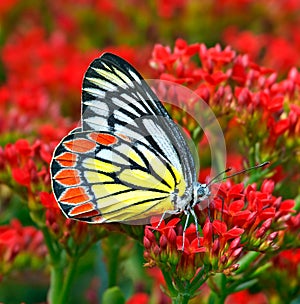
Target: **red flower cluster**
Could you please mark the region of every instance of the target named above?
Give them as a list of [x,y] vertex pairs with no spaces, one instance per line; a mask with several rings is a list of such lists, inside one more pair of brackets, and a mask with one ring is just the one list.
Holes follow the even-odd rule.
[[[274,118],[281,114],[284,109],[283,105],[284,97],[292,98],[297,95],[295,91],[299,90],[300,80],[300,75],[295,68],[291,69],[287,79],[277,82],[277,75],[273,70],[261,67],[251,61],[248,55],[243,55],[237,54],[228,46],[223,51],[219,45],[208,49],[204,44],[196,44],[188,45],[183,39],[178,39],[175,44],[173,53],[169,47],[165,47],[161,45],[156,45],[153,51],[150,65],[158,71],[160,79],[174,81],[181,84],[187,84],[211,106],[220,105],[229,107],[236,106],[234,110],[239,111],[244,107],[250,113],[259,108]],[[287,113],[291,116],[288,120],[294,128],[297,123],[294,116],[299,117],[299,106],[291,104],[290,108]],[[200,66],[192,60],[192,56],[196,56],[200,62]]]
[[[9,225],[0,226],[0,275],[1,275],[9,271],[12,267],[14,261],[19,254],[24,254],[29,256],[29,258],[36,257],[41,259],[45,257],[47,253],[47,249],[44,244],[42,232],[33,227],[29,226],[24,227],[18,220],[13,220]],[[27,262],[28,265],[28,259]]]
[[73,105],[67,108],[77,111],[69,113],[77,117],[77,112],[80,112],[80,105],[74,108],[74,99],[79,100],[82,76],[89,63],[97,54],[94,52],[84,55],[75,48],[71,46],[67,42],[63,35],[56,33],[52,34],[51,39],[46,39],[43,28],[35,28],[21,36],[17,34],[6,43],[1,53],[1,57],[6,73],[6,82],[0,88],[0,132],[17,132],[23,134],[31,134],[38,131],[41,125],[47,122],[62,127],[63,129],[58,132],[57,138],[64,135],[64,128],[68,124],[63,118],[59,116],[60,110],[60,104],[65,106],[71,103]]
[[[229,181],[220,185],[206,210],[194,210],[197,212],[201,235],[197,236],[196,227],[192,223],[184,233],[179,218],[173,218],[167,222],[163,221],[158,227],[158,219],[153,219],[152,225],[145,228],[144,244],[145,250],[144,255],[148,266],[158,265],[164,272],[168,272],[176,284],[180,278],[191,282],[195,280],[199,282],[198,273],[201,273],[202,278],[207,278],[211,273],[222,272],[227,275],[239,268],[238,260],[249,251],[265,252],[277,250],[281,244],[294,206],[294,200],[283,200],[272,195],[274,185],[273,181],[265,180],[260,191],[256,190],[256,185],[251,185],[245,188],[240,184],[234,184]],[[296,232],[293,239],[297,238]]]
[[[5,212],[10,218],[16,214],[15,205],[22,201],[26,203],[30,216],[43,235],[32,227],[23,227],[17,220],[0,227],[0,269],[4,274],[22,253],[44,258],[46,243],[52,281],[49,296],[51,302],[64,303],[78,259],[95,242],[108,234],[108,229],[122,231],[140,240],[144,236],[145,258],[148,266],[159,265],[166,281],[164,286],[173,297],[176,289],[191,296],[210,275],[210,293],[228,288],[228,294],[240,289],[229,288],[232,281],[245,283],[263,268],[272,265],[272,270],[264,282],[270,282],[271,288],[280,282],[283,287],[279,293],[296,293],[298,274],[295,270],[299,263],[299,252],[292,249],[299,247],[300,214],[294,211],[294,200],[285,199],[299,197],[299,182],[300,86],[300,72],[294,67],[300,64],[299,5],[298,0],[268,0],[263,3],[247,0],[202,1],[200,6],[191,1],[177,0],[158,0],[147,2],[132,0],[125,6],[122,1],[60,0],[47,2],[33,7],[21,0],[11,0],[0,3],[0,11],[3,47],[1,51],[0,116],[0,200],[4,196]],[[178,217],[163,221],[157,228],[157,219],[145,228],[145,235],[141,236],[144,227],[116,225],[90,225],[65,219],[51,193],[48,169],[53,149],[60,139],[73,129],[80,114],[80,90],[83,74],[90,62],[101,53],[92,48],[111,44],[107,50],[117,53],[130,62],[141,72],[153,76],[146,63],[152,43],[162,39],[169,42],[179,30],[189,42],[209,34],[209,44],[222,39],[231,45],[223,48],[219,45],[208,47],[203,43],[188,44],[184,39],[177,39],[174,49],[160,45],[155,46],[150,63],[159,78],[187,86],[211,107],[222,127],[228,146],[229,162],[239,168],[267,160],[272,163],[268,169],[250,175],[247,187],[229,181],[213,188],[214,195],[207,209],[195,207],[199,228],[190,222],[185,232]],[[211,167],[208,143],[192,116],[198,112],[199,99],[178,98],[177,92],[161,87],[161,97],[178,99],[186,113],[171,105],[171,116],[186,129],[197,144],[201,141],[201,167]],[[155,291],[149,296],[141,292],[129,299],[127,303],[154,302],[160,281],[156,276]],[[249,291],[233,295],[229,302],[250,301],[253,297]],[[103,247],[104,256],[110,258],[115,235]],[[224,32],[225,24],[234,24],[251,30],[243,32],[231,27]],[[255,20],[255,29],[263,34],[252,35],[250,20]],[[259,292],[255,299],[264,303],[265,295]],[[206,179],[208,168],[201,168],[201,178]],[[261,186],[256,186],[265,175],[275,181],[265,180]],[[249,12],[242,21],[235,18],[245,11]],[[245,275],[245,262],[248,258],[250,273]],[[253,253],[259,258],[250,263],[248,257]],[[147,290],[143,285],[135,284],[138,291]],[[115,261],[123,255],[109,259],[110,266]],[[119,46],[124,42],[136,47]],[[90,31],[91,27],[107,31]],[[213,26],[214,33],[204,30]],[[217,287],[220,276],[223,286]],[[153,15],[159,18],[154,23]],[[171,16],[176,21],[175,28]]]
[[288,199],[283,201],[281,197],[276,197],[272,195],[274,188],[274,182],[266,179],[262,184],[260,192],[256,190],[256,185],[249,185],[244,190],[242,184],[233,185],[230,181],[221,184],[212,203],[209,207],[213,213],[215,218],[222,217],[225,223],[231,227],[239,227],[244,229],[241,241],[247,250],[260,251],[278,250],[278,244],[282,242],[283,233],[289,225],[288,223],[292,216],[295,201]]
[[8,179],[7,172],[11,172],[12,176],[17,183],[23,186],[26,186],[29,191],[34,192],[36,191],[35,187],[40,184],[47,185],[50,183],[49,177],[48,166],[51,160],[53,148],[53,145],[46,144],[38,140],[31,146],[26,139],[18,139],[15,144],[7,144],[3,150],[0,146],[0,157],[1,161],[0,166],[0,176],[3,179]]
[[[66,249],[68,253],[72,255],[72,250],[78,250],[79,247],[83,251],[93,243],[97,241],[100,238],[106,236],[107,232],[106,228],[102,225],[98,225],[97,227],[93,225],[88,225],[87,223],[68,219],[63,215],[52,193],[50,194],[46,192],[40,192],[39,197],[41,203],[45,208],[45,222],[53,239],[58,241],[62,247]],[[74,243],[70,246],[70,239],[72,239]],[[78,252],[75,254],[78,255]]]
[[[156,45],[152,53],[151,66],[157,70],[160,79],[173,81],[188,86],[212,108],[221,125],[227,127],[226,132],[228,147],[232,146],[237,147],[247,160],[263,159],[267,159],[276,166],[280,159],[286,164],[281,172],[281,181],[284,177],[300,175],[295,168],[295,163],[291,162],[290,155],[296,155],[298,147],[297,140],[300,133],[300,106],[298,98],[300,91],[300,74],[296,68],[291,68],[286,78],[279,80],[276,72],[258,65],[251,61],[248,55],[237,54],[229,45],[223,49],[218,45],[209,49],[203,44],[198,43],[189,45],[183,39],[178,39],[175,44],[173,52],[168,46]],[[197,100],[178,105],[184,109],[196,116],[203,113],[197,113]],[[192,137],[195,125],[189,116],[185,119],[176,119],[187,127]],[[162,88],[160,92],[164,100],[174,100],[174,91]],[[178,108],[174,107],[170,109],[172,116],[177,117]],[[203,146],[208,144],[201,142],[201,149],[203,152]],[[252,148],[259,144],[259,151]],[[196,142],[200,140],[193,137]]]

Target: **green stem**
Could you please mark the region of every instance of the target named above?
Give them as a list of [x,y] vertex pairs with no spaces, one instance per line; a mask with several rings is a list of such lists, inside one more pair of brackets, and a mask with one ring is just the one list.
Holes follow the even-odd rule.
[[[70,259],[64,280],[62,289],[60,286],[60,303],[62,304],[67,303],[68,297],[70,293],[70,291],[77,267],[78,263],[78,258],[74,258],[76,259]],[[53,302],[56,303],[58,302]]]
[[190,290],[191,294],[194,294],[205,282],[208,278],[208,267],[207,269],[204,265],[201,270],[198,273],[193,280],[191,284]]
[[66,258],[61,254],[57,259],[51,263],[51,268],[50,287],[48,296],[49,304],[63,304],[68,303],[68,298],[77,267],[78,262],[78,258],[74,258],[68,259],[68,261],[66,264]]
[[112,247],[111,245],[111,251],[110,255],[107,256],[108,260],[108,287],[112,287],[117,285],[118,270],[119,252],[119,247],[113,245]]
[[211,294],[210,294],[208,303],[217,304],[224,304],[226,297],[227,296],[221,296],[218,294],[212,291],[211,290]]
[[64,270],[62,266],[58,264],[56,265],[52,265],[51,270],[50,283],[50,287],[48,295],[48,300],[50,304],[60,304],[61,290],[61,288],[63,284],[63,276]]
[[163,274],[168,290],[171,296],[172,299],[172,297],[177,295],[177,290],[174,288],[172,278],[168,270],[165,270],[164,267],[162,267],[160,268]]
[[48,227],[41,227],[41,230],[43,234],[45,243],[48,250],[49,255],[51,262],[53,262],[57,260],[57,256],[59,255],[59,252],[57,252],[57,248],[54,247],[53,239],[52,239],[48,229],[46,228]]
[[48,251],[51,268],[50,272],[50,286],[48,294],[48,299],[49,303],[59,303],[60,291],[63,281],[63,268],[61,264],[60,257],[60,253],[56,247],[52,238],[46,226],[40,228],[43,234],[45,243],[47,247]]
[[[67,298],[69,294],[72,283],[77,266],[78,258],[74,258],[70,260],[68,264],[66,264],[66,261],[63,249],[59,247],[57,243],[52,239],[47,227],[42,227],[41,229],[44,236],[45,243],[48,249],[50,264],[51,265],[50,286],[48,296],[48,300],[50,304],[62,304],[67,303]],[[65,271],[66,265],[67,265],[67,268]]]
[[188,304],[188,303],[190,299],[190,294],[186,293],[181,293],[179,292],[176,297],[172,297],[172,304]]

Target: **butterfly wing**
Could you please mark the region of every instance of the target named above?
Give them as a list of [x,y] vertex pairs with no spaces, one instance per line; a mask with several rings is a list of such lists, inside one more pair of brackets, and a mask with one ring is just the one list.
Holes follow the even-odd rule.
[[[88,68],[83,81],[82,100],[82,122],[83,130],[105,130],[113,132],[120,132],[156,147],[164,147],[162,153],[173,163],[177,161],[181,168],[177,167],[179,170],[183,171],[188,187],[194,184],[197,179],[194,161],[189,148],[179,128],[174,122],[158,98],[140,74],[127,62],[121,58],[111,53],[106,53],[100,57],[94,60]],[[153,129],[153,125],[158,126]]]
[[132,141],[126,136],[121,134],[117,135],[109,132],[87,132],[72,133],[65,137],[54,153],[51,168],[54,194],[64,212],[68,217],[90,222],[126,222],[142,220],[146,222],[151,215],[161,214],[167,210],[173,210],[172,194],[182,195],[186,188],[183,176],[175,167],[163,158],[153,149],[139,141]]
[[136,70],[131,65],[119,57],[110,53],[106,53],[100,57],[94,60],[88,68],[83,80],[82,99],[82,122],[83,130],[94,130],[106,128],[110,131],[120,130],[125,126],[129,127],[129,131],[140,133],[137,125],[141,117],[150,116],[161,116],[170,118],[167,112],[154,93]]
[[[173,121],[157,97],[140,75],[131,65],[119,57],[112,54],[107,53],[92,62],[85,75],[83,83],[82,100],[82,115],[81,128],[65,137],[54,152],[51,168],[52,184],[55,196],[65,214],[70,217],[91,222],[125,222],[145,219],[152,215],[156,215],[181,208],[193,199],[193,189],[196,178],[196,174],[192,156],[179,128]],[[105,144],[102,138],[114,138],[114,142]],[[123,161],[115,164],[116,159]],[[99,133],[98,140],[94,138]],[[86,163],[95,165],[89,167]]]

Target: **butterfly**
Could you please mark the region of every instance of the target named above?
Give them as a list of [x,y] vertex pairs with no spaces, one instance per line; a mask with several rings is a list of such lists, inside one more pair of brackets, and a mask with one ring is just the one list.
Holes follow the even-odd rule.
[[64,215],[69,218],[92,223],[108,223],[112,222],[129,223],[149,223],[150,217],[160,215],[162,220],[166,215],[185,213],[187,217],[185,227],[191,214],[195,219],[194,206],[209,197],[210,193],[209,186],[198,182],[194,159],[180,128],[172,119],[156,95],[142,77],[128,62],[111,53],[105,53],[90,64],[83,78],[81,120],[80,125],[63,138],[54,151],[50,167],[53,193]]

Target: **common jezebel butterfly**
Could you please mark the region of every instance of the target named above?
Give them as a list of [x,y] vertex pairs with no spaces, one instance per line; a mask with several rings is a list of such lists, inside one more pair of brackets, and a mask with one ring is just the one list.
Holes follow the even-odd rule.
[[50,168],[54,195],[63,213],[69,218],[92,223],[118,222],[129,223],[147,223],[151,216],[156,215],[176,214],[184,212],[188,216],[193,215],[195,219],[194,206],[209,197],[210,191],[208,186],[198,182],[194,161],[190,150],[179,128],[172,119],[158,98],[141,76],[130,64],[121,58],[110,53],[105,53],[91,63],[83,79],[81,125],[68,134],[59,144],[54,151]]

